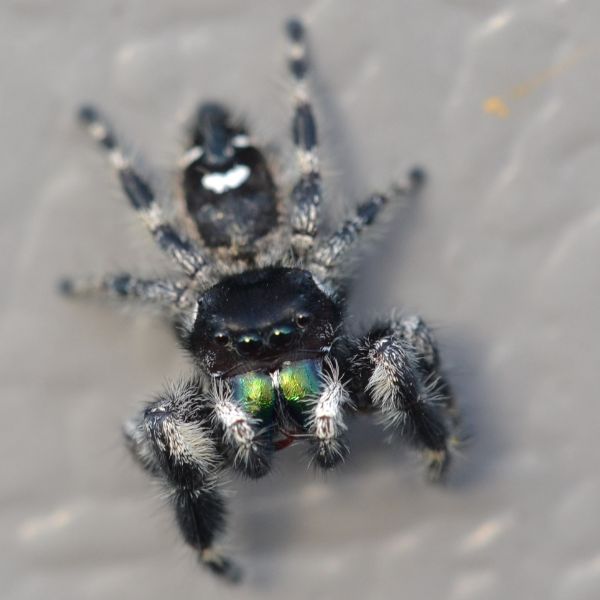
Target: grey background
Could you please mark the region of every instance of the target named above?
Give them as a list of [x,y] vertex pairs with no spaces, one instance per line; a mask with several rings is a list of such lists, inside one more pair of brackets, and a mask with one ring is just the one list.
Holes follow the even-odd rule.
[[[600,212],[597,193],[600,158],[598,3],[591,0],[366,2],[331,0],[298,3],[33,1],[3,2],[0,11],[1,322],[1,431],[0,596],[8,599],[51,598],[442,598],[450,600],[517,598],[600,598],[598,335]],[[157,491],[129,460],[120,440],[120,422],[164,383],[189,371],[166,326],[149,314],[135,315],[98,304],[66,303],[52,293],[59,275],[125,269],[157,274],[166,267],[121,196],[106,163],[73,121],[77,103],[91,98],[107,110],[126,135],[163,174],[166,188],[179,150],[181,125],[199,98],[223,98],[248,117],[259,139],[280,144],[284,158],[290,155],[288,138],[289,102],[281,24],[291,12],[303,16],[309,27],[315,68],[314,85],[331,214],[336,215],[376,187],[384,187],[416,162],[426,166],[432,178],[421,200],[397,213],[385,239],[366,257],[355,312],[363,317],[397,306],[418,311],[436,325],[453,382],[475,436],[444,490],[425,485],[413,457],[398,446],[384,444],[381,432],[367,421],[350,427],[354,453],[344,469],[323,479],[306,468],[300,448],[281,453],[273,476],[257,483],[231,482],[231,523],[225,543],[247,570],[245,586],[232,590],[201,570],[180,541]]]

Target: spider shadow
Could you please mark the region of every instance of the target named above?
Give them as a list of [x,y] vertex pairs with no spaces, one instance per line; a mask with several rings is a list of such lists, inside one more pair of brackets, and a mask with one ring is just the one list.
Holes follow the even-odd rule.
[[[255,481],[239,479],[235,482],[236,496],[235,502],[237,506],[231,511],[237,513],[235,517],[236,523],[231,523],[231,530],[235,530],[236,546],[244,551],[248,574],[252,579],[252,583],[260,587],[266,587],[276,579],[276,575],[268,565],[269,560],[260,560],[293,546],[296,531],[300,523],[296,508],[307,482],[307,460],[305,447],[301,445],[291,447],[274,455],[271,472],[265,477]],[[250,557],[259,558],[252,565]]]
[[508,450],[508,437],[502,434],[502,429],[498,428],[495,407],[503,399],[495,397],[494,389],[489,385],[488,370],[483,358],[488,354],[479,340],[463,335],[444,340],[442,352],[450,364],[461,365],[460,369],[449,370],[449,376],[462,416],[461,428],[460,432],[463,442],[455,461],[455,467],[449,482],[452,487],[463,488],[482,485],[487,481],[494,478],[494,470]]

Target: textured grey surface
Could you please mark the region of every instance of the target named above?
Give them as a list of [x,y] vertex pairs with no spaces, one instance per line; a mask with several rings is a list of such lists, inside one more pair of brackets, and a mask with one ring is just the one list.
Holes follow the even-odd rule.
[[[310,3],[136,2],[24,1],[3,3],[0,12],[2,98],[0,102],[1,227],[0,366],[3,414],[0,439],[3,480],[1,491],[0,595],[11,600],[193,597],[296,598],[592,599],[600,597],[600,507],[598,366],[600,219],[598,169],[600,158],[598,3],[590,0],[378,2],[321,0]],[[385,241],[369,254],[355,311],[363,315],[399,306],[419,311],[437,325],[452,379],[476,437],[444,490],[427,487],[407,452],[384,443],[378,428],[364,421],[352,425],[353,454],[343,471],[321,479],[305,468],[300,450],[282,452],[273,475],[257,483],[232,482],[230,533],[226,543],[248,571],[244,588],[227,588],[199,569],[177,535],[156,491],[127,458],[120,439],[120,422],[165,382],[188,370],[167,329],[150,315],[135,316],[99,305],[66,303],[53,294],[54,281],[63,273],[101,272],[119,267],[157,273],[165,266],[121,197],[104,161],[73,122],[76,103],[90,98],[100,103],[150,160],[168,173],[178,153],[180,125],[199,98],[224,98],[247,115],[259,137],[280,143],[286,154],[289,110],[280,23],[293,11],[308,22],[315,65],[315,92],[333,214],[399,175],[416,160],[428,168],[432,181],[418,204],[399,212]]]

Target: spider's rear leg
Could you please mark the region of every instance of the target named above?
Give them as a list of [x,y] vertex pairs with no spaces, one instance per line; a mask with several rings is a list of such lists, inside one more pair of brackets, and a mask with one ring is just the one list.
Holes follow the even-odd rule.
[[303,258],[311,249],[318,231],[319,214],[322,197],[321,177],[317,152],[317,127],[306,83],[308,65],[304,26],[300,21],[294,19],[287,22],[287,33],[290,44],[290,52],[288,66],[294,85],[293,93],[294,109],[292,124],[292,138],[296,147],[297,163],[301,173],[291,193],[292,207],[291,217],[292,237],[291,243],[294,254]]
[[412,197],[419,192],[425,182],[425,173],[416,167],[409,174],[407,185],[394,185],[389,194],[374,193],[356,207],[354,216],[346,219],[340,227],[329,237],[321,240],[314,248],[309,258],[309,267],[324,278],[335,283],[343,273],[340,268],[344,263],[346,258],[360,240],[362,233],[376,222],[380,214],[389,204],[402,198]]
[[431,333],[421,319],[412,322],[394,321],[374,326],[364,339],[356,358],[358,364],[362,365],[367,391],[374,406],[381,411],[383,425],[408,437],[409,441],[420,450],[425,460],[428,477],[434,482],[443,478],[451,461],[451,451],[454,443],[457,418],[452,400],[443,394],[450,390],[440,370],[438,355]]
[[216,103],[205,103],[199,107],[191,127],[189,145],[180,162],[185,211],[206,246],[215,249],[220,248],[236,257],[252,256],[255,252],[254,244],[278,226],[279,210],[275,185],[265,156],[251,141],[244,126],[233,121],[225,107]]
[[111,162],[116,171],[122,187],[130,201],[131,206],[137,211],[159,247],[176,262],[187,275],[200,283],[205,283],[211,266],[195,245],[181,235],[177,228],[167,221],[156,199],[155,192],[150,184],[135,167],[120,144],[116,133],[97,109],[91,106],[82,106],[79,112],[79,119],[102,149],[106,151]]
[[139,415],[126,423],[124,430],[128,445],[134,456],[148,472],[163,482],[174,510],[181,533],[186,542],[196,550],[200,561],[212,571],[234,582],[239,580],[241,573],[232,561],[215,550],[214,539],[225,527],[225,503],[218,488],[219,480],[225,461],[218,451],[217,446],[210,433],[210,419],[199,398],[201,391],[198,382],[191,381],[178,388],[170,390],[153,402]]

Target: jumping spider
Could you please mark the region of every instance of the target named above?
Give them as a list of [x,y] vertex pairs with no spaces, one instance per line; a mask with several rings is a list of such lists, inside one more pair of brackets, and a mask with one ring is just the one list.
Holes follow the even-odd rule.
[[[307,63],[302,24],[294,19],[286,26],[291,48],[288,68],[295,84],[292,135],[297,153],[298,178],[286,204],[275,184],[266,156],[252,142],[244,126],[233,121],[224,107],[210,102],[199,107],[191,126],[188,147],[181,161],[181,181],[187,236],[165,218],[152,187],[121,148],[115,132],[93,107],[82,107],[79,118],[108,155],[127,197],[158,245],[183,272],[179,279],[142,279],[130,274],[109,275],[99,279],[65,280],[61,287],[68,295],[104,294],[122,299],[153,303],[169,313],[195,365],[195,377],[168,388],[123,426],[127,444],[143,468],[163,483],[168,491],[184,540],[197,551],[200,561],[215,572],[233,580],[239,575],[236,566],[214,548],[215,536],[225,528],[225,507],[219,484],[227,468],[256,479],[270,471],[274,452],[297,440],[306,440],[314,463],[325,470],[333,468],[347,456],[344,415],[358,409],[378,413],[383,425],[406,436],[423,454],[429,476],[436,481],[448,467],[458,416],[430,329],[418,315],[374,323],[362,336],[351,335],[345,325],[347,298],[352,285],[350,270],[342,268],[363,231],[389,202],[387,195],[373,194],[330,236],[319,232],[319,213],[323,193],[316,150],[318,133],[306,86]],[[407,187],[395,189],[394,196],[415,194],[424,177],[415,170]]]

